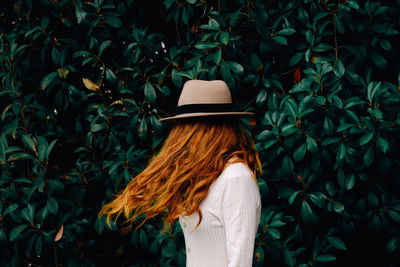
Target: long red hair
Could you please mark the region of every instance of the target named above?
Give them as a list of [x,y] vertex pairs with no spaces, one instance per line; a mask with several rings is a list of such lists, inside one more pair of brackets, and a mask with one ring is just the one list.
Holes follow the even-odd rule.
[[231,163],[241,161],[256,175],[257,170],[261,171],[260,161],[251,138],[242,127],[238,119],[219,117],[209,117],[211,118],[184,119],[176,122],[158,154],[154,157],[143,171],[129,182],[125,189],[115,196],[116,198],[102,207],[99,216],[107,216],[107,225],[113,217],[115,222],[123,212],[127,222],[133,222],[141,213],[145,217],[138,227],[142,225],[148,220],[160,214],[164,215],[163,220],[165,224],[163,231],[170,230],[170,226],[182,215],[186,216],[198,211],[200,219],[198,225],[201,221],[201,212],[199,208],[200,203],[207,195],[210,185],[222,172],[231,158]]

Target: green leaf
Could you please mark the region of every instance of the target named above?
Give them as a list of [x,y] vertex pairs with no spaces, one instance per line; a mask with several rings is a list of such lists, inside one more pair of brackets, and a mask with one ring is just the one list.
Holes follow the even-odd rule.
[[267,91],[265,89],[261,89],[263,90],[260,90],[258,94],[257,93],[256,102],[257,104],[261,104],[265,102],[267,97]]
[[289,123],[285,125],[284,125],[281,130],[282,131],[282,135],[284,136],[288,136],[298,131],[298,128],[293,124]]
[[146,119],[143,117],[139,124],[138,131],[138,135],[142,140],[146,139],[147,131],[147,126]]
[[171,75],[172,80],[174,85],[177,87],[181,87],[183,83],[182,79],[183,78],[176,73],[178,72],[176,68],[172,68]]
[[150,82],[146,82],[144,89],[144,94],[147,100],[152,104],[154,104],[156,100],[156,94],[155,90],[153,86]]
[[267,183],[263,180],[261,178],[258,182],[259,191],[260,191],[262,197],[268,196],[269,192],[269,188]]
[[299,52],[295,54],[290,58],[288,65],[289,63],[289,66],[293,66],[297,64],[302,59],[304,55],[304,52]]
[[337,158],[340,160],[343,160],[344,156],[345,158],[346,153],[346,149],[344,143],[340,143],[337,154]]
[[272,221],[269,225],[271,227],[281,227],[287,224],[285,223],[280,220],[276,220]]
[[355,183],[355,176],[356,175],[352,174],[350,176],[346,178],[345,182],[345,186],[347,190],[351,190],[354,187]]
[[189,24],[189,14],[187,10],[187,8],[183,8],[182,10],[182,14],[181,19],[184,24],[187,25]]
[[23,134],[22,136],[22,140],[27,147],[32,151],[36,151],[36,149],[35,144],[33,140],[29,135]]
[[61,66],[61,60],[60,62],[61,56],[60,58],[60,53],[57,49],[56,47],[53,47],[51,54],[51,57],[55,65],[60,66]]
[[162,249],[161,253],[163,257],[167,258],[171,258],[175,256],[176,252],[176,248],[172,245],[171,244],[175,242],[171,240],[169,240],[168,245],[168,246],[162,248]]
[[5,118],[9,109],[14,105],[12,104],[9,105],[3,109],[1,117],[1,121],[4,121]]
[[281,35],[286,36],[293,35],[296,31],[295,29],[291,28],[285,28],[287,29],[283,29],[277,32],[276,35]]
[[77,19],[78,24],[79,24],[85,20],[87,13],[85,10],[78,6],[76,6],[75,14]]
[[371,109],[372,108],[368,108],[367,110],[370,115],[375,119],[379,119],[378,120],[382,119],[383,115],[382,111],[378,110],[380,109],[375,108]]
[[368,195],[368,202],[371,207],[376,208],[379,206],[379,201],[377,197],[373,192],[369,192]]
[[282,36],[273,36],[272,39],[276,42],[281,45],[287,45],[288,43],[286,38]]
[[347,2],[347,5],[352,8],[355,9],[359,9],[360,6],[359,5],[356,1],[351,0]]
[[318,44],[315,48],[314,46],[313,51],[320,52],[328,51],[329,50],[333,48],[332,46],[326,43],[322,43]]
[[253,68],[257,71],[261,71],[263,68],[263,64],[259,57],[254,53],[252,53],[251,56],[251,60]]
[[395,251],[398,247],[398,246],[397,242],[398,243],[396,238],[392,238],[387,244],[386,248],[387,252],[391,253]]
[[375,95],[379,90],[380,87],[382,83],[381,82],[375,83],[376,82],[371,82],[368,84],[367,91],[367,96],[370,103],[372,103],[372,99],[373,100]]
[[334,72],[336,76],[340,78],[343,77],[343,76],[345,72],[345,68],[343,62],[339,59],[337,59],[334,64]]
[[112,231],[116,231],[118,229],[118,225],[117,224],[114,220],[110,220],[110,225],[106,224],[105,225],[106,228]]
[[299,115],[299,118],[302,118],[306,115],[313,112],[315,110],[311,108],[306,108],[306,109],[302,111]]
[[98,55],[96,56],[100,57],[104,51],[106,49],[110,46],[112,41],[110,40],[106,40],[102,42],[99,48]]
[[59,206],[58,208],[58,204],[56,200],[56,199],[51,196],[48,196],[47,203],[47,207],[50,212],[51,213],[55,215],[57,214],[58,210]]
[[373,63],[377,66],[382,69],[386,67],[387,65],[387,60],[379,54],[377,52],[373,51],[369,54],[371,54],[371,56]]
[[46,89],[54,79],[54,78],[58,76],[58,72],[56,71],[54,72],[53,72],[45,76],[41,81],[40,85],[42,90]]
[[91,52],[87,51],[79,51],[75,52],[72,56],[74,58],[76,58],[81,56],[85,56],[92,57],[94,56]]
[[271,139],[273,140],[270,140],[265,143],[263,149],[264,147],[264,151],[265,150],[269,148],[277,142],[277,140],[275,139]]
[[303,79],[298,83],[294,85],[292,90],[290,90],[290,93],[297,93],[302,92],[309,91],[311,87],[311,82],[313,82],[309,79],[305,78],[306,79]]
[[33,159],[35,158],[30,155],[26,153],[14,153],[12,154],[11,154],[7,160],[9,161],[12,160],[31,159]]
[[231,76],[230,67],[229,69],[229,64],[225,61],[223,61],[220,66],[221,73],[223,80],[227,82],[228,81],[230,81],[232,77]]
[[390,210],[388,210],[388,214],[391,219],[397,222],[400,222],[400,216],[398,212]]
[[316,261],[321,262],[331,262],[336,260],[337,258],[335,256],[328,254],[321,254],[315,258]]
[[306,140],[306,144],[308,151],[312,152],[310,153],[314,153],[318,152],[318,146],[314,139],[310,136],[307,136]]
[[346,247],[344,242],[339,238],[335,236],[327,236],[327,239],[330,244],[338,249],[342,250],[346,250]]
[[263,246],[260,245],[259,244],[255,250],[254,261],[259,263],[263,263],[264,261],[264,253]]
[[18,208],[18,204],[16,203],[14,203],[12,204],[6,208],[2,216],[3,217],[4,217],[8,214],[14,211]]
[[282,169],[284,173],[289,174],[293,172],[293,163],[290,157],[289,156],[285,156],[282,163]]
[[28,221],[28,222],[33,223],[34,216],[35,212],[35,209],[33,205],[29,204],[28,205],[28,206],[24,208],[21,212],[21,214],[22,218],[23,218]]
[[303,144],[299,146],[295,151],[293,155],[294,160],[297,162],[301,161],[304,157],[306,152],[306,144]]
[[364,145],[368,143],[373,137],[376,134],[373,132],[369,132],[367,133],[366,133],[362,136],[360,137],[359,142],[360,145]]
[[323,96],[317,96],[316,101],[319,105],[325,105],[326,102],[326,98]]
[[27,224],[24,224],[20,225],[14,228],[10,231],[9,241],[12,242],[18,239],[20,234],[30,225]]
[[307,202],[308,201],[304,200],[302,201],[301,210],[301,215],[303,219],[309,221],[313,220],[314,214],[313,216],[313,212],[310,206]]
[[288,200],[289,204],[292,205],[295,200],[297,196],[301,191],[299,190],[300,191],[296,191],[292,193]]
[[104,229],[104,224],[102,219],[98,218],[97,218],[95,222],[95,229],[98,234],[101,235]]
[[244,69],[242,65],[236,62],[229,61],[228,63],[229,63],[230,68],[234,73],[238,74],[242,74],[244,73]]
[[118,17],[114,16],[105,16],[105,19],[108,24],[113,27],[117,28],[121,28],[123,26],[122,22]]
[[320,208],[323,208],[324,204],[324,200],[321,193],[311,193],[308,195],[310,199],[314,204]]
[[152,115],[151,117],[150,115],[150,121],[153,129],[157,132],[161,132],[162,128],[162,125],[158,118],[156,116]]
[[345,123],[343,124],[342,124],[337,128],[337,132],[339,132],[343,131],[347,129],[356,126],[352,123]]
[[95,123],[93,124],[92,124],[90,128],[91,128],[91,132],[97,132],[102,130],[106,128],[106,125],[104,123],[100,124]]
[[201,42],[197,43],[197,44],[193,46],[196,48],[200,50],[205,50],[213,48],[218,47],[218,44],[212,43],[199,43]]
[[220,64],[222,57],[222,51],[223,50],[219,49],[214,53],[213,60],[216,65]]
[[0,230],[0,243],[4,243],[7,239],[7,235],[3,229],[1,227]]
[[208,24],[206,25],[202,25],[198,28],[203,29],[213,30],[217,31],[220,30],[220,26],[218,22],[218,21],[213,18],[210,18]]
[[377,148],[384,153],[386,153],[389,148],[389,143],[384,139],[380,137],[378,137],[376,145],[377,145]]
[[220,40],[222,44],[227,45],[229,42],[229,33],[227,32],[222,32],[220,36]]
[[344,27],[339,17],[335,15],[334,18],[335,16],[335,23],[337,32],[339,32],[341,34],[345,33],[344,32]]
[[41,235],[38,235],[37,238],[35,245],[35,252],[37,255],[41,255],[42,254],[43,244],[43,240]]
[[379,43],[382,48],[383,49],[387,51],[390,51],[392,49],[392,45],[391,44],[388,40],[384,39],[381,39],[379,42]]
[[374,151],[371,146],[371,148],[369,148],[367,152],[364,154],[363,158],[363,162],[366,167],[369,167],[372,163],[374,159]]
[[297,104],[293,99],[289,99],[286,103],[285,107],[288,112],[286,113],[294,119],[296,119],[298,116],[298,108]]
[[47,152],[48,147],[48,143],[46,139],[42,136],[38,136],[37,138],[38,144],[38,153],[39,159],[42,163],[45,160]]
[[280,233],[277,229],[270,227],[267,228],[267,233],[274,239],[280,239],[281,237]]
[[344,211],[344,205],[342,203],[338,202],[333,202],[333,205],[334,211],[340,214],[342,214]]
[[58,139],[56,139],[52,141],[48,147],[46,153],[46,158],[45,156],[46,160],[49,156],[51,152],[51,151],[53,148]]

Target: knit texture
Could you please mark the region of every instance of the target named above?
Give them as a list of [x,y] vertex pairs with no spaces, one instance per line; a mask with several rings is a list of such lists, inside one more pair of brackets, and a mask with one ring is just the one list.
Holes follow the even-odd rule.
[[195,228],[198,222],[199,216],[197,212],[189,216],[183,216],[178,218],[185,237],[187,267],[222,267],[226,266],[231,267],[248,267],[252,266],[255,238],[260,219],[261,205],[260,194],[253,175],[247,167],[242,163],[235,163],[229,165],[211,185],[207,197],[201,202],[200,207],[202,214],[202,222]]

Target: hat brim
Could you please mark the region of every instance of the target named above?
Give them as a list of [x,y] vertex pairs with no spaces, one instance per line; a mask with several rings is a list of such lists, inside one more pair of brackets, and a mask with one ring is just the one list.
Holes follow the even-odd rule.
[[202,112],[204,113],[187,113],[174,116],[170,117],[167,117],[159,119],[160,122],[165,121],[175,120],[184,118],[197,117],[219,116],[234,116],[243,117],[252,116],[255,114],[251,112],[230,112],[206,113]]

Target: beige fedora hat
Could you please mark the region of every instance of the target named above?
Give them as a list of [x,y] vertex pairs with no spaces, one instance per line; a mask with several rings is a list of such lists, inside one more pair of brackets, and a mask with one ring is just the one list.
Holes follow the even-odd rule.
[[233,111],[233,106],[230,91],[227,85],[224,81],[220,80],[207,81],[205,80],[189,80],[185,82],[179,98],[178,105],[175,116],[161,118],[160,121],[174,120],[176,119],[194,117],[219,116],[223,115],[250,116],[255,114],[251,112],[237,112]]

